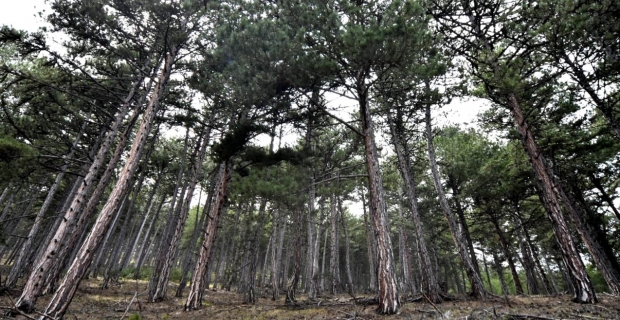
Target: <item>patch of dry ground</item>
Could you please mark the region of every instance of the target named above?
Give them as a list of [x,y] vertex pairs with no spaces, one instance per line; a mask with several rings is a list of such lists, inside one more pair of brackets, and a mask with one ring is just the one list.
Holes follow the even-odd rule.
[[[457,299],[434,306],[424,302],[405,302],[397,315],[387,317],[376,314],[373,305],[355,305],[347,295],[324,297],[312,303],[306,301],[306,296],[299,296],[299,304],[295,306],[284,306],[284,296],[278,301],[272,301],[262,296],[256,305],[242,305],[242,296],[233,292],[219,291],[208,291],[202,309],[190,312],[181,311],[185,299],[172,297],[177,286],[171,285],[168,291],[169,297],[166,301],[159,303],[145,303],[147,282],[128,280],[105,290],[99,288],[101,280],[89,279],[83,281],[64,319],[239,319],[468,319],[538,319],[542,320],[557,319],[620,319],[620,297],[599,294],[600,303],[595,305],[583,305],[570,302],[570,297],[565,295],[553,297],[543,296],[510,296],[507,301],[502,298],[495,298],[485,302]],[[15,299],[20,291],[14,290],[0,295],[0,305],[3,309],[11,305],[11,299]],[[46,296],[38,300],[37,310],[43,310],[50,297]],[[7,319],[4,309],[0,314],[0,319]],[[19,315],[16,319],[28,319]]]

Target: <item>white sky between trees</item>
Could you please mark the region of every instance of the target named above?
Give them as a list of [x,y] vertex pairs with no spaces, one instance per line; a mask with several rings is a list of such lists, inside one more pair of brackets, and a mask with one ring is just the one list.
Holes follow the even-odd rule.
[[[47,25],[43,18],[52,11],[45,0],[0,0],[0,25],[7,25],[22,30],[30,32],[35,32],[41,27]],[[456,125],[462,128],[478,127],[477,120],[477,114],[488,109],[489,103],[482,99],[455,99],[455,101],[439,110],[433,110],[433,116],[436,126]],[[354,101],[343,99],[335,99],[332,103],[343,108],[349,112],[354,112],[357,108]],[[346,201],[345,205],[354,216],[362,216],[362,208],[361,203]],[[283,138],[282,145],[293,145],[300,137],[290,134]],[[258,137],[255,142],[261,145],[269,145],[269,138],[266,134]],[[377,132],[378,145],[385,147],[387,143],[384,136],[382,138],[380,132]],[[54,42],[59,43],[59,36],[54,36],[50,42],[50,46],[55,47]],[[342,112],[336,115],[346,120],[350,119],[349,115]],[[194,205],[197,205],[198,195],[196,194],[193,198]],[[384,156],[387,152],[392,153],[384,148]],[[203,200],[207,197],[201,197]]]

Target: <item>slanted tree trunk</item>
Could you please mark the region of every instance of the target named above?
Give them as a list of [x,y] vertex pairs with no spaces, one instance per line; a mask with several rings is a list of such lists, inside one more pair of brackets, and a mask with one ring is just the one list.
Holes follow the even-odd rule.
[[[593,213],[589,212],[585,199],[580,199],[584,210],[582,211],[572,193],[565,193],[564,189],[560,189],[560,195],[563,202],[564,202],[570,218],[582,239],[595,263],[596,267],[604,278],[611,293],[616,295],[620,295],[620,268],[616,256],[607,240],[605,233],[594,228],[586,218],[593,217]],[[580,190],[574,190],[574,193],[579,195]]]
[[159,77],[158,82],[151,96],[143,117],[140,127],[133,141],[130,153],[120,173],[119,178],[87,238],[79,251],[78,255],[69,268],[62,282],[45,311],[47,315],[57,318],[62,318],[70,303],[80,282],[92,261],[93,257],[108,229],[116,211],[119,207],[122,200],[129,190],[131,179],[137,168],[156,114],[174,63],[181,45],[173,45],[169,49],[164,65]]
[[226,162],[219,164],[217,185],[215,187],[215,193],[210,204],[210,209],[208,215],[208,220],[204,232],[204,236],[198,260],[197,260],[187,298],[184,308],[185,311],[193,310],[199,308],[202,304],[203,290],[207,275],[207,271],[215,242],[219,221],[222,211],[228,188],[228,184],[230,177],[230,165]]
[[439,282],[437,275],[432,267],[424,234],[422,221],[418,206],[416,186],[413,173],[411,171],[412,166],[410,162],[408,147],[403,138],[402,131],[403,130],[400,115],[396,119],[388,120],[392,137],[392,142],[394,145],[398,161],[399,170],[404,183],[404,188],[408,205],[411,212],[415,230],[414,234],[417,245],[419,267],[422,278],[422,291],[428,298],[432,302],[437,303],[441,301]]
[[507,261],[512,275],[515,286],[516,292],[518,294],[524,294],[524,291],[515,265],[512,251],[510,249],[511,246],[506,239],[503,232],[500,227],[498,222],[497,217],[493,216],[493,213],[489,213],[490,219],[494,227],[501,245],[502,250]]
[[527,285],[529,293],[535,295],[540,293],[539,286],[535,274],[535,268],[533,260],[527,246],[524,242],[520,242],[519,247],[520,245],[520,250],[522,254],[523,266],[526,276]]
[[[5,282],[5,287],[11,288],[16,285],[19,275],[25,270],[24,265],[26,262],[26,256],[30,253],[33,242],[42,224],[43,218],[48,210],[57,191],[68,168],[68,161],[71,160],[83,133],[85,129],[87,122],[85,121],[81,128],[72,145],[68,154],[63,157],[65,162],[58,173],[54,182],[48,191],[47,195],[36,216],[35,220],[23,245],[17,257],[12,266]],[[4,193],[2,197],[6,196]]]
[[[375,140],[374,128],[371,116],[370,107],[368,101],[368,88],[365,84],[362,76],[358,76],[358,81],[356,90],[360,109],[360,114],[365,151],[365,157],[369,183],[368,185],[370,197],[369,201],[370,213],[374,227],[375,236],[377,244],[377,264],[378,297],[379,305],[376,311],[381,314],[393,314],[397,313],[400,306],[393,254],[391,241],[387,218],[387,210],[382,177]],[[365,70],[360,70],[360,74],[365,73]]]
[[531,254],[536,267],[537,268],[546,290],[549,295],[555,292],[550,283],[549,278],[541,263],[541,261],[538,255],[536,248],[532,242],[528,229],[522,216],[518,204],[514,204],[515,209],[515,213],[518,220],[518,223],[521,227],[525,241]]
[[481,300],[486,300],[486,292],[479,274],[473,264],[466,245],[466,241],[462,236],[459,230],[458,224],[450,208],[442,186],[436,159],[431,125],[431,114],[430,105],[426,105],[426,132],[428,153],[432,176],[434,185],[438,195],[440,204],[446,218],[454,241],[460,256],[462,262],[470,282],[473,296]]
[[135,81],[130,91],[125,98],[113,121],[110,129],[106,135],[87,173],[77,191],[72,203],[63,218],[47,248],[38,261],[34,263],[34,267],[15,306],[18,309],[28,313],[32,312],[37,298],[43,288],[43,280],[47,278],[51,266],[58,259],[57,254],[62,246],[66,246],[65,237],[75,224],[76,216],[81,210],[85,202],[95,178],[98,173],[100,168],[103,163],[121,123],[128,111],[132,100],[144,77],[141,77]]
[[[146,233],[143,238],[142,242],[137,253],[137,257],[135,261],[134,268],[135,268],[134,277],[136,280],[140,278],[140,270],[147,256],[152,243],[151,238],[151,233],[153,225],[157,222],[164,203],[165,203],[166,195],[162,195],[160,202],[154,216],[149,224]],[[157,226],[154,234],[156,239],[159,231],[159,226]]]
[[[158,280],[155,288],[150,288],[149,293],[149,301],[156,302],[165,299],[170,275],[173,265],[175,257],[177,256],[183,230],[188,216],[192,198],[199,178],[202,173],[202,167],[204,158],[210,137],[211,130],[210,127],[204,130],[196,145],[196,149],[193,156],[194,164],[187,191],[187,195],[185,200],[179,199],[181,204],[178,217],[176,220],[176,227],[173,233],[164,256],[160,270],[154,270],[153,272],[159,272]],[[153,280],[150,284],[152,286]]]
[[529,158],[537,178],[537,184],[543,196],[542,199],[545,206],[553,228],[554,234],[558,242],[562,258],[575,285],[575,295],[573,301],[581,303],[594,303],[598,302],[594,289],[583,262],[578,252],[569,230],[568,225],[563,216],[561,199],[563,192],[560,185],[555,182],[550,173],[541,151],[535,141],[517,98],[513,93],[508,96],[510,109],[514,118],[515,124],[520,135],[522,143]]

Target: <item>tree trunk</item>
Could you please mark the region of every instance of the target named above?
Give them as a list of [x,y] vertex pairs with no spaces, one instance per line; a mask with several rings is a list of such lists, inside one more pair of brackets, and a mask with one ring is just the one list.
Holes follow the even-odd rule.
[[422,291],[428,298],[431,302],[436,303],[441,302],[440,289],[437,275],[432,267],[423,229],[424,229],[418,206],[416,186],[413,173],[411,171],[412,166],[410,162],[408,148],[402,136],[402,129],[397,125],[402,123],[399,115],[395,122],[388,120],[395,150],[397,156],[399,169],[404,183],[404,188],[413,220],[415,231],[414,233],[417,245],[419,267],[422,278]]
[[[346,290],[352,297],[354,292],[353,282],[353,278],[351,273],[350,258],[350,246],[349,235],[346,221],[346,217],[342,206],[342,202],[340,197],[338,197],[338,208],[340,212],[340,216],[343,230],[345,239],[345,272],[347,279],[347,286]],[[318,246],[318,240],[317,243]]]
[[511,246],[506,239],[500,227],[496,217],[491,213],[489,213],[490,219],[494,227],[499,239],[503,253],[507,260],[515,286],[516,294],[525,294],[515,266],[513,255],[510,249]]
[[[370,213],[374,226],[375,236],[377,244],[377,250],[378,266],[377,270],[378,290],[378,297],[379,305],[376,311],[381,314],[393,314],[397,313],[400,306],[391,241],[389,229],[387,223],[387,211],[381,171],[379,163],[375,140],[374,128],[371,116],[370,107],[367,100],[368,96],[368,89],[363,80],[359,80],[357,84],[357,93],[360,110],[360,114],[364,137],[365,155],[367,170],[369,178],[369,189],[370,197],[369,201]],[[360,76],[358,79],[364,79]]]
[[[162,269],[152,271],[159,274],[156,284],[156,288],[149,288],[149,300],[152,302],[157,302],[165,299],[170,275],[175,258],[177,255],[184,227],[188,216],[192,198],[199,178],[202,173],[202,167],[204,158],[210,137],[211,130],[210,126],[199,139],[194,154],[194,165],[192,174],[190,180],[186,198],[181,204],[178,217],[176,220],[176,227],[168,245],[162,263]],[[150,285],[154,283],[151,281]]]
[[133,141],[130,153],[120,173],[119,178],[95,223],[91,232],[83,244],[77,257],[72,263],[56,293],[50,302],[45,312],[49,316],[61,319],[68,307],[82,278],[86,272],[93,257],[108,229],[116,211],[119,207],[122,200],[129,190],[131,179],[137,168],[156,114],[168,80],[170,76],[180,45],[175,45],[170,48],[156,86],[151,96],[139,129]]
[[[150,246],[153,241],[149,241],[151,238],[151,233],[153,225],[157,222],[164,203],[165,203],[166,196],[162,194],[160,203],[157,208],[154,216],[151,220],[148,227],[138,251],[137,252],[137,257],[134,264],[135,271],[134,274],[134,279],[140,279],[140,270],[145,260],[149,250]],[[155,239],[157,239],[157,235],[159,230],[159,225],[155,232]]]
[[[296,240],[295,245],[295,263],[292,276],[287,286],[287,290],[285,304],[291,304],[296,303],[296,291],[298,284],[300,276],[301,266],[301,259],[302,245],[301,232],[297,232]],[[302,230],[302,209],[298,207],[297,212],[297,224],[298,230]]]
[[543,203],[544,203],[553,228],[554,233],[559,245],[562,258],[574,283],[576,291],[573,301],[581,303],[595,303],[598,301],[592,284],[582,260],[575,245],[562,212],[561,197],[563,193],[560,186],[556,184],[550,174],[543,155],[537,145],[532,134],[515,95],[510,93],[509,98],[510,108],[514,118],[517,129],[521,136],[522,143],[529,158],[537,178],[537,184],[543,196]]
[[20,273],[24,272],[24,265],[26,262],[26,258],[30,251],[34,240],[41,226],[44,217],[49,208],[67,170],[68,166],[68,161],[71,160],[83,133],[85,129],[87,122],[85,121],[81,128],[72,145],[69,152],[64,158],[64,163],[54,182],[50,188],[44,201],[35,218],[35,220],[30,230],[26,240],[22,246],[18,255],[12,266],[5,282],[5,287],[10,288],[16,285]]
[[529,294],[535,295],[540,293],[539,286],[535,274],[535,266],[531,255],[526,244],[524,242],[520,242],[519,246],[522,254],[523,266],[525,272]]
[[15,305],[17,309],[30,313],[33,309],[37,298],[41,291],[43,286],[42,280],[46,278],[52,264],[58,259],[57,254],[62,246],[66,245],[65,238],[68,232],[74,226],[76,216],[81,210],[85,202],[94,180],[98,173],[100,168],[103,163],[121,123],[128,111],[131,102],[137,90],[144,78],[142,77],[135,81],[129,93],[125,99],[101,145],[93,161],[76,194],[70,207],[66,213],[55,233],[55,235],[42,256],[34,265],[33,271],[30,275],[18,300]]
[[338,222],[338,213],[337,209],[336,198],[334,194],[331,194],[330,205],[331,218],[330,219],[331,230],[330,267],[330,274],[331,280],[330,293],[335,294],[340,293],[341,281],[340,281],[339,258],[339,245]]
[[187,311],[199,308],[202,304],[203,291],[204,281],[206,283],[207,271],[216,238],[220,215],[221,215],[228,188],[228,184],[230,177],[230,165],[226,162],[219,164],[217,185],[215,188],[215,193],[210,204],[210,208],[208,216],[208,221],[204,233],[204,238],[194,272],[185,305],[183,310]]
[[478,299],[482,300],[486,300],[486,292],[479,274],[473,264],[467,248],[466,243],[461,234],[456,220],[450,208],[446,197],[442,187],[435,155],[431,125],[431,114],[430,105],[426,105],[426,134],[429,159],[434,185],[438,195],[440,204],[446,218],[453,238],[471,285],[472,295]]
[[370,279],[368,288],[370,292],[376,292],[377,290],[376,265],[377,267],[376,258],[376,245],[372,226],[369,222],[368,214],[366,208],[366,203],[363,190],[360,192],[363,208],[364,222],[366,234],[367,246],[368,261],[369,265],[369,271]]
[[[572,193],[565,193],[564,189],[560,189],[560,195],[562,200],[565,204],[570,218],[582,239],[595,263],[596,267],[604,278],[611,293],[616,295],[620,295],[620,268],[614,252],[613,253],[612,247],[608,242],[605,233],[599,229],[593,227],[587,220],[588,217],[592,217],[594,214],[588,211],[585,199],[580,199],[584,209],[587,212],[583,212],[574,198]],[[575,190],[575,194],[580,193],[580,190]]]
[[274,240],[274,245],[272,245],[271,256],[271,276],[272,298],[273,301],[277,301],[279,298],[279,276],[280,272],[281,256],[283,241],[282,237],[278,237],[278,229],[281,233],[285,226],[285,219],[280,219],[280,212],[278,208],[273,210],[273,222],[272,237]]

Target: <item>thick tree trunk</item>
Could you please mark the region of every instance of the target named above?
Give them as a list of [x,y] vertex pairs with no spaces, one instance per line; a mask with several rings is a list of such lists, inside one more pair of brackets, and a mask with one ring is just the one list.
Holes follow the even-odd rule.
[[379,305],[376,311],[381,314],[394,314],[398,312],[400,306],[392,247],[389,229],[387,222],[387,210],[382,177],[375,140],[374,128],[371,116],[370,107],[367,100],[368,96],[368,89],[363,80],[359,80],[357,86],[357,91],[360,113],[365,150],[365,157],[369,181],[369,189],[370,197],[369,201],[370,213],[374,226],[375,236],[377,244],[377,253],[378,265],[377,269],[378,291],[378,295]]
[[398,161],[399,169],[404,185],[408,206],[411,212],[415,231],[414,233],[417,245],[418,257],[418,261],[422,279],[422,291],[432,302],[436,303],[441,302],[440,290],[438,278],[432,267],[423,229],[424,229],[417,201],[417,196],[416,185],[413,174],[411,171],[411,165],[409,155],[408,148],[403,138],[401,128],[396,125],[400,124],[400,119],[396,119],[396,123],[389,120],[391,133]]
[[435,155],[431,125],[431,114],[430,105],[426,105],[426,134],[429,160],[432,174],[433,182],[438,195],[440,204],[446,218],[453,238],[471,285],[472,295],[478,299],[482,300],[486,299],[486,292],[479,274],[473,264],[467,248],[466,243],[461,234],[456,220],[450,208],[442,186]]
[[[583,212],[571,193],[565,193],[563,189],[560,189],[560,195],[563,202],[564,202],[570,218],[582,239],[595,263],[596,267],[604,278],[611,293],[616,295],[620,295],[620,268],[616,256],[607,240],[606,235],[603,231],[595,229],[587,220],[588,217],[595,215],[589,211],[585,203],[585,199],[581,199],[582,206],[586,212]],[[575,193],[582,192],[579,190],[575,190]]]
[[62,318],[70,303],[80,282],[92,261],[93,256],[100,244],[122,200],[129,190],[131,179],[137,168],[156,114],[168,80],[180,46],[179,44],[170,48],[156,86],[146,109],[139,129],[133,141],[130,153],[120,173],[119,178],[95,223],[91,232],[82,246],[78,255],[71,265],[56,293],[46,309],[45,313],[51,317]]
[[136,80],[129,93],[125,99],[101,145],[69,208],[55,233],[55,235],[42,256],[34,265],[34,267],[15,306],[20,310],[27,312],[32,312],[35,302],[43,287],[42,281],[47,278],[51,265],[58,259],[57,254],[62,246],[66,246],[65,238],[70,229],[74,226],[76,216],[81,210],[85,202],[94,180],[98,173],[100,168],[103,163],[121,123],[128,111],[136,91],[142,82],[143,78]]
[[215,189],[215,193],[210,204],[210,208],[208,216],[208,220],[204,232],[204,236],[200,252],[193,275],[186,302],[184,308],[185,311],[193,310],[198,308],[202,305],[203,289],[204,284],[208,276],[207,271],[210,261],[211,256],[213,251],[219,223],[219,219],[221,215],[228,188],[230,176],[230,165],[226,162],[219,164],[218,175],[218,181]]
[[562,258],[574,283],[576,291],[573,301],[581,303],[594,303],[598,302],[594,289],[583,262],[574,243],[566,222],[562,213],[562,206],[561,199],[563,192],[560,185],[556,184],[550,173],[544,158],[530,130],[529,124],[527,123],[518,100],[514,94],[509,94],[509,100],[510,108],[514,118],[517,129],[521,136],[522,143],[529,158],[537,178],[537,184],[543,196],[543,202],[547,210],[553,229],[554,233],[559,245]]

